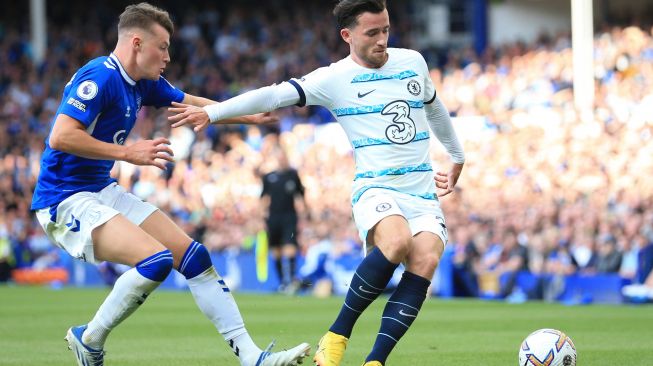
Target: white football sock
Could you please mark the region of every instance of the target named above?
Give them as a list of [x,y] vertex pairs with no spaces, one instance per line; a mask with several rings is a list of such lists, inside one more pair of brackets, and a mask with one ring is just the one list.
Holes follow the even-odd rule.
[[112,290],[98,310],[93,319],[88,323],[88,327],[84,332],[82,336],[82,342],[89,347],[99,350],[103,348],[106,339],[110,331],[135,311],[145,300],[150,293],[159,286],[160,282],[153,281],[143,276],[134,268],[127,271],[117,279]]
[[196,303],[202,312],[215,326],[239,358],[243,365],[250,363],[252,359],[257,360],[262,351],[253,341],[245,328],[242,317],[235,301],[229,289],[221,278],[212,266],[204,272],[191,279],[188,280],[188,284]]

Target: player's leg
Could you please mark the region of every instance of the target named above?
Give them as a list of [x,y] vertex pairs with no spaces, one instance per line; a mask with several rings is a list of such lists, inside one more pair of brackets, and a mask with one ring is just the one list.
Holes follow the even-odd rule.
[[340,313],[330,329],[334,333],[349,337],[356,321],[360,315],[384,290],[399,263],[403,261],[406,255],[411,236],[406,219],[402,216],[392,215],[383,219],[369,231],[367,243],[374,247],[357,268],[352,280]]
[[278,215],[270,215],[266,221],[266,235],[267,235],[269,251],[273,258],[277,275],[280,282],[279,291],[282,291],[286,285],[286,280],[284,277],[282,250],[282,226]]
[[101,193],[82,192],[72,196],[62,202],[58,206],[37,211],[37,218],[52,241],[67,251],[71,256],[91,263],[106,260],[135,266],[123,274],[116,282],[111,292],[88,325],[70,328],[67,337],[70,346],[75,352],[79,363],[102,364],[104,343],[110,331],[133,312],[167,275],[172,267],[172,256],[165,248],[114,209],[106,205],[100,199]]
[[397,343],[403,336],[416,318],[427,296],[430,281],[438,264],[444,248],[443,240],[437,235],[431,232],[422,231],[413,238],[410,251],[406,260],[406,269],[397,287],[389,299],[384,309],[380,328],[375,343],[365,362],[377,361],[381,364],[385,363],[388,356]]
[[342,307],[336,319],[325,336],[320,340],[314,360],[318,365],[339,365],[345,350],[346,344],[355,323],[364,310],[383,292],[399,263],[404,260],[408,250],[412,235],[408,223],[402,214],[393,198],[382,194],[363,199],[354,206],[354,216],[361,232],[367,231],[366,242],[374,247],[358,266],[352,279]]
[[282,255],[287,265],[283,268],[285,277],[287,278],[286,285],[284,289],[284,293],[289,294],[293,294],[300,288],[300,284],[297,278],[296,271],[297,244],[293,243],[286,243],[281,247]]
[[285,365],[285,359],[288,363],[301,360],[306,356],[310,347],[305,343],[287,351],[275,353],[263,351],[254,343],[246,329],[242,317],[235,301],[228,287],[214,268],[208,251],[201,243],[194,241],[189,237],[166,215],[160,211],[155,211],[140,225],[144,230],[150,233],[172,251],[174,257],[175,267],[179,272],[187,278],[189,287],[197,305],[204,314],[215,326],[230,346],[243,365],[275,365],[269,361],[282,359],[278,365]]
[[286,215],[283,219],[282,242],[284,243],[281,248],[281,254],[287,266],[282,267],[283,272],[286,279],[286,286],[285,291],[289,293],[294,293],[298,288],[298,283],[296,280],[296,260],[298,243],[297,238],[297,217],[294,215]]
[[101,349],[110,331],[131,314],[142,304],[152,291],[158,287],[172,269],[173,261],[170,251],[141,229],[121,215],[116,215],[104,224],[96,228],[93,232],[95,259],[128,265],[133,267],[121,275],[116,281],[111,292],[100,307],[84,333],[82,339],[87,346],[97,349]]
[[279,285],[277,290],[281,292],[286,288],[287,280],[284,274],[284,269],[282,252],[282,248],[279,242],[271,243],[273,242],[268,242],[269,252],[272,256],[275,266],[275,271],[277,275],[279,281]]

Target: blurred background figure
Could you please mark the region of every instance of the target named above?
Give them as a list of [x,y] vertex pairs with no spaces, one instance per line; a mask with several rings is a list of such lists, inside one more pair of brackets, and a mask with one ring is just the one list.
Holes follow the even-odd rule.
[[268,159],[273,159],[277,162],[274,170],[262,176],[262,190],[261,194],[263,210],[267,212],[265,220],[270,250],[274,259],[276,272],[280,281],[279,291],[294,293],[300,285],[296,279],[296,260],[298,244],[298,212],[296,204],[300,206],[299,212],[308,217],[309,212],[304,197],[304,187],[296,170],[289,165],[288,158],[283,148],[277,148]]

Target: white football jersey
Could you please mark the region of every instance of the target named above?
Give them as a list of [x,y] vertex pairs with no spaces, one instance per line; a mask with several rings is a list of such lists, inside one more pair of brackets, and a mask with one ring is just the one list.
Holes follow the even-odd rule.
[[413,50],[388,48],[389,59],[381,68],[375,69],[366,68],[354,62],[350,56],[328,66],[320,68],[300,79],[293,79],[288,81],[296,87],[300,95],[300,105],[320,105],[328,108],[344,129],[353,148],[356,165],[352,194],[352,204],[356,203],[364,192],[372,188],[381,188],[398,191],[432,200],[437,199],[433,177],[434,173],[429,157],[429,128],[423,105],[434,102],[435,92],[426,63],[421,54]]

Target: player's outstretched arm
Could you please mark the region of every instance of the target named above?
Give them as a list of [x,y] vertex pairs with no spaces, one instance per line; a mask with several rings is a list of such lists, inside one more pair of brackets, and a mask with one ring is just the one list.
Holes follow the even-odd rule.
[[136,165],[151,165],[165,170],[164,160],[172,162],[173,151],[169,148],[170,141],[164,137],[153,140],[142,140],[128,146],[100,141],[91,136],[81,122],[65,114],[59,114],[56,119],[49,138],[49,145],[53,149],[89,159],[108,160],[120,160],[129,162]]
[[248,92],[223,102],[205,106],[201,108],[191,105],[175,103],[169,110],[172,114],[168,119],[173,123],[171,127],[177,127],[185,125],[189,125],[193,126],[196,132],[204,128],[210,123],[229,123],[227,121],[235,117],[250,115],[261,113],[269,112],[281,107],[297,104],[300,100],[299,94],[296,88],[285,82],[278,85],[269,86]]
[[[279,118],[269,113],[260,113],[256,114],[236,117],[228,119],[224,119],[219,122],[222,124],[269,124],[278,122]],[[219,103],[215,101],[207,98],[192,95],[186,93],[181,103],[187,105],[191,105],[199,107],[204,107],[209,105]],[[200,130],[204,127],[200,128],[196,127],[196,131]]]

